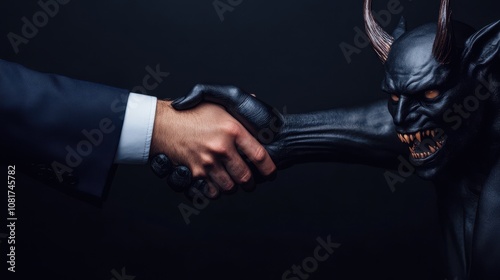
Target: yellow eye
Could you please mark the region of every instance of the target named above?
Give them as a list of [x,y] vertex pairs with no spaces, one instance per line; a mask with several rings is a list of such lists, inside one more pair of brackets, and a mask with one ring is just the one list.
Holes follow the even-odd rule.
[[400,98],[395,94],[391,94],[391,98],[394,102],[398,102]]
[[425,92],[425,97],[428,99],[433,99],[440,95],[440,92],[437,90],[429,90]]

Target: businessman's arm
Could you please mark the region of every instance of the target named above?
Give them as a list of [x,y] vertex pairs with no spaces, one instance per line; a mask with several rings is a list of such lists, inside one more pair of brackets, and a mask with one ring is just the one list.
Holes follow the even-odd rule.
[[0,150],[2,154],[2,161],[7,164],[25,165],[24,169],[41,179],[64,190],[94,198],[103,198],[110,183],[110,174],[114,172],[113,164],[121,132],[125,110],[129,95],[128,91],[54,75],[38,73],[15,63],[0,60],[0,129],[3,133]]

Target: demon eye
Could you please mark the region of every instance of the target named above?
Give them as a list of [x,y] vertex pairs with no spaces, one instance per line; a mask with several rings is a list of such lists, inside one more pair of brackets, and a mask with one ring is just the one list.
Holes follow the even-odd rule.
[[435,98],[440,95],[440,92],[437,90],[429,90],[424,93],[425,97],[425,98],[430,100]]
[[400,98],[399,97],[399,96],[395,94],[391,94],[391,98],[394,102],[398,102]]

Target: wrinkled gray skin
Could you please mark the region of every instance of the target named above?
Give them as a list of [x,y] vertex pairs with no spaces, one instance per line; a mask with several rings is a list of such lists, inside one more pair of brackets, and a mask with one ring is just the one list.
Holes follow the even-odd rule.
[[[408,32],[398,30],[393,34],[398,34],[385,64],[385,77],[381,89],[389,94],[389,100],[360,107],[284,116],[263,102],[234,87],[199,85],[183,99],[174,102],[173,106],[180,110],[192,108],[201,102],[213,102],[222,105],[264,144],[278,167],[284,168],[296,163],[319,161],[329,161],[366,164],[378,167],[397,168],[402,155],[415,167],[417,175],[434,183],[438,194],[439,209],[443,228],[448,266],[448,279],[500,279],[500,160],[499,156],[500,112],[499,95],[500,65],[498,57],[500,45],[500,22],[496,22],[473,34],[471,29],[457,22],[453,25],[455,44],[452,63],[444,65],[436,61],[432,53],[436,29],[434,24],[425,25]],[[436,145],[436,141],[443,141],[442,148],[426,158],[414,158],[410,155],[409,145],[398,140],[397,133],[410,134],[428,130],[436,131],[436,135],[427,137],[416,143],[417,152],[429,152],[429,145]],[[433,99],[426,98],[425,92],[429,90],[437,90],[441,93]],[[398,182],[397,173],[387,178],[390,183]],[[266,131],[272,131],[272,140],[262,136]],[[390,95],[396,95],[399,100],[394,101]]]

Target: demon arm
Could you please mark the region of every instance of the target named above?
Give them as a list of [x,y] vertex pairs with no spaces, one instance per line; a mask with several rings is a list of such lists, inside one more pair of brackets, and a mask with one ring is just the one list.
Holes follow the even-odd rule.
[[408,155],[408,149],[399,141],[385,101],[381,101],[362,107],[347,109],[339,109],[303,114],[282,114],[265,103],[237,88],[229,86],[215,86],[197,85],[186,97],[174,101],[172,105],[179,110],[189,109],[204,101],[220,104],[249,130],[266,148],[279,168],[284,168],[293,164],[309,162],[324,161],[364,164],[378,167],[395,168],[399,155]]

